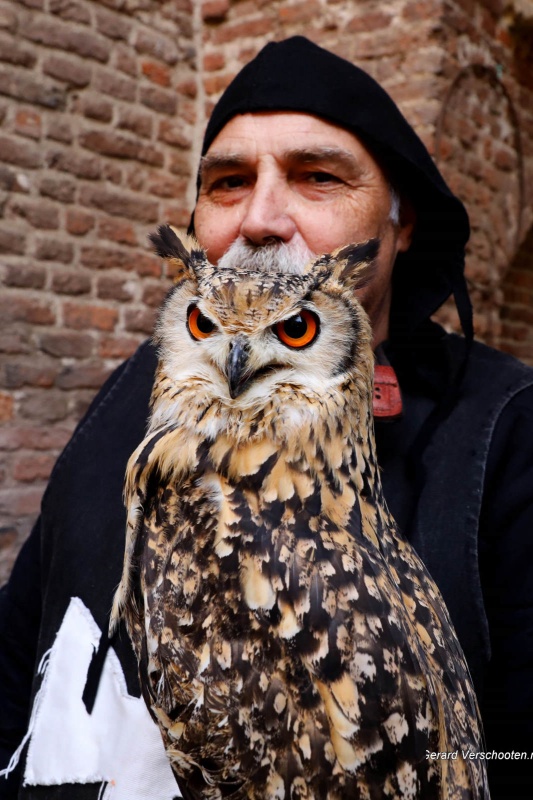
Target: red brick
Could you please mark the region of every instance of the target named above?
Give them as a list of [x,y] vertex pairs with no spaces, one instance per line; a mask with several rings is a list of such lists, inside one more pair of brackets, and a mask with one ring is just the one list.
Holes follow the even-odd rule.
[[139,343],[138,340],[130,337],[119,337],[103,336],[99,343],[98,355],[102,358],[108,359],[110,358],[123,360],[131,356],[137,348]]
[[102,161],[102,177],[104,181],[119,186],[123,184],[123,170],[122,166],[118,166],[116,162],[108,160]]
[[14,401],[12,396],[4,392],[0,392],[0,423],[4,423],[9,421],[13,418],[14,414]]
[[101,365],[90,365],[84,365],[70,366],[65,368],[58,377],[56,381],[56,385],[63,390],[68,390],[82,388],[98,389],[104,382],[110,373],[110,369],[103,369]]
[[272,23],[268,18],[264,17],[258,19],[222,26],[216,29],[213,34],[213,42],[216,44],[221,44],[241,39],[245,37],[258,37],[263,36],[271,32]]
[[42,335],[39,340],[39,344],[42,351],[55,357],[62,358],[87,358],[92,354],[93,346],[93,339],[91,335],[69,331],[67,332],[51,332]]
[[44,304],[33,298],[4,292],[0,298],[0,317],[4,322],[13,322],[17,321],[26,322],[31,324],[42,325],[54,324],[55,320],[55,316],[49,304]]
[[2,29],[13,33],[16,31],[18,24],[18,18],[16,14],[14,8],[4,7],[0,7],[0,29]]
[[8,229],[4,228],[0,228],[0,253],[8,254],[14,254],[23,255],[26,248],[26,237],[22,232],[14,230],[11,225]]
[[179,82],[176,88],[179,94],[183,95],[191,99],[196,99],[198,92],[198,88],[196,80],[192,79]]
[[22,30],[23,35],[30,40],[56,49],[60,51],[67,51],[74,52],[83,57],[96,60],[103,63],[107,62],[110,52],[110,44],[100,36],[86,29],[81,30],[55,19],[40,18],[30,19]]
[[26,487],[22,488],[14,488],[4,489],[0,491],[0,512],[4,517],[9,516],[15,516],[33,514],[37,514],[39,510],[42,496],[42,489],[31,487]]
[[35,352],[35,346],[29,330],[27,326],[20,323],[9,324],[9,330],[4,329],[0,338],[0,352],[8,354],[23,354]]
[[0,164],[0,189],[8,192],[14,190],[16,186],[17,174],[16,170],[13,169],[2,164]]
[[40,423],[55,423],[65,420],[68,415],[68,398],[64,392],[56,389],[36,390],[25,390],[24,395],[20,403],[20,416],[26,419],[38,421]]
[[93,188],[86,187],[81,190],[80,200],[82,204],[100,209],[114,216],[120,216],[140,222],[149,223],[159,221],[159,208],[156,202],[140,197],[131,195],[123,191],[119,191],[97,187]]
[[148,182],[147,189],[149,193],[164,198],[184,198],[187,188],[188,182],[187,178],[173,177],[162,175],[153,175]]
[[23,424],[24,425],[10,426],[0,429],[0,450],[11,451],[23,449],[40,450],[60,449],[64,447],[71,435],[71,428],[66,427],[44,428],[40,426],[30,426]]
[[39,185],[39,193],[44,196],[57,200],[62,203],[70,204],[74,201],[76,190],[76,183],[66,178],[53,178],[47,177],[42,179]]
[[101,122],[111,122],[113,115],[113,103],[98,95],[93,95],[84,93],[79,106],[83,114],[88,118],[97,120]]
[[225,67],[226,61],[223,53],[219,52],[212,52],[204,55],[203,62],[203,67],[205,71],[209,72],[216,71]]
[[14,138],[9,138],[5,136],[0,136],[0,151],[3,161],[27,168],[36,168],[40,166],[42,162],[41,151],[36,144],[24,142]]
[[46,272],[42,269],[35,267],[30,264],[6,264],[3,282],[7,286],[23,288],[42,289],[45,283],[46,277]]
[[157,313],[155,310],[139,309],[128,309],[125,314],[126,322],[126,331],[144,333],[150,335],[152,334],[157,317]]
[[97,157],[90,157],[82,156],[77,153],[67,150],[53,150],[47,153],[46,159],[49,168],[73,174],[80,178],[91,180],[96,180],[102,177],[102,161]]
[[168,66],[152,61],[141,61],[141,67],[142,73],[153,83],[163,87],[169,87],[171,83],[171,72]]
[[63,19],[88,25],[90,24],[91,20],[90,14],[88,8],[75,0],[49,0],[49,10],[52,14],[56,14]]
[[73,139],[71,124],[71,120],[60,115],[55,115],[46,119],[46,134],[47,138],[61,142],[67,143],[71,143]]
[[21,46],[18,42],[13,39],[9,39],[2,37],[0,44],[0,60],[16,65],[31,68],[33,67],[36,61],[36,55],[33,51]]
[[283,5],[279,7],[278,13],[280,20],[283,24],[305,23],[313,21],[318,16],[320,16],[321,10],[318,3],[307,0],[303,2],[296,3],[292,5]]
[[138,53],[150,55],[165,62],[171,66],[177,64],[179,56],[177,47],[175,43],[172,39],[154,31],[149,31],[145,29],[138,29],[135,41],[135,48]]
[[159,139],[167,143],[182,149],[189,149],[192,145],[191,139],[183,131],[181,122],[175,120],[163,119],[159,126]]
[[163,208],[162,217],[168,223],[176,227],[185,229],[188,227],[191,215],[189,211],[175,204],[169,204]]
[[503,308],[501,314],[502,319],[509,319],[516,323],[524,323],[528,325],[533,333],[533,310],[527,307],[523,307],[516,305]]
[[91,80],[91,67],[84,63],[76,61],[72,58],[54,55],[44,59],[42,68],[44,73],[58,80],[66,83],[73,87],[82,88],[88,85]]
[[19,457],[15,462],[13,469],[13,478],[19,482],[33,482],[37,480],[48,480],[56,459],[55,456],[35,453],[30,455]]
[[140,86],[139,100],[146,106],[156,112],[172,116],[176,114],[178,109],[178,101],[175,93],[162,89],[158,89],[152,86]]
[[204,21],[209,23],[216,22],[220,22],[225,18],[230,7],[229,0],[207,0],[207,2],[203,2],[201,8],[202,17]]
[[195,124],[197,117],[197,108],[196,103],[191,100],[187,100],[183,99],[180,104],[180,114],[181,118],[191,126]]
[[95,223],[95,219],[93,215],[77,210],[68,210],[66,217],[66,228],[68,232],[73,235],[80,236],[84,235],[94,227]]
[[49,364],[48,360],[43,364],[35,363],[33,358],[27,358],[23,359],[17,356],[16,361],[10,360],[4,360],[2,366],[1,378],[3,387],[11,389],[17,389],[27,386],[46,388],[52,387],[57,376],[57,366]]
[[92,245],[81,248],[80,263],[87,268],[95,270],[101,270],[122,269],[127,270],[132,268],[132,262],[135,257],[132,253],[126,250],[108,247],[100,245]]
[[155,256],[137,253],[132,260],[132,268],[137,274],[143,277],[151,276],[156,277],[161,277],[163,273],[163,267],[160,259]]
[[48,108],[60,110],[64,108],[66,104],[66,93],[64,88],[57,87],[46,83],[41,78],[37,79],[27,75],[17,73],[12,69],[5,71],[0,69],[0,93],[15,98],[18,102],[22,101],[37,105],[41,105]]
[[96,12],[96,25],[98,32],[109,38],[116,40],[127,40],[130,34],[132,27],[131,21],[124,16],[104,9],[98,9]]
[[204,87],[205,91],[208,95],[219,94],[229,85],[234,76],[231,74],[211,75],[204,78]]
[[120,43],[114,46],[114,66],[122,72],[135,78],[139,75],[138,65],[138,60],[129,48]]
[[129,130],[138,135],[147,138],[151,137],[153,129],[153,120],[150,114],[138,111],[134,108],[124,108],[119,110],[119,118],[117,124],[118,129]]
[[168,291],[168,287],[166,284],[159,282],[160,283],[149,284],[144,287],[142,297],[143,302],[148,306],[154,308],[159,308],[163,302]]
[[131,162],[126,169],[124,177],[124,184],[131,192],[146,194],[146,177],[147,175],[146,170],[142,169],[140,163]]
[[106,300],[115,300],[119,302],[128,302],[132,300],[133,294],[131,283],[122,278],[118,278],[111,276],[103,276],[98,280],[97,287],[97,295],[99,299]]
[[127,77],[119,76],[115,73],[108,70],[101,69],[96,72],[94,77],[93,84],[94,89],[118,99],[131,102],[136,99],[137,89],[137,83],[133,80]]
[[497,167],[505,171],[513,170],[517,168],[517,153],[510,149],[498,148],[494,154],[494,162]]
[[134,227],[131,223],[118,220],[102,219],[98,227],[98,238],[105,239],[123,244],[133,245],[137,245],[137,235]]
[[19,0],[20,4],[28,7],[29,8],[38,10],[39,9],[44,10],[44,0]]
[[54,238],[46,239],[37,238],[35,245],[35,258],[39,261],[58,261],[62,264],[68,264],[72,263],[74,256],[74,246],[69,242],[65,242]]
[[91,289],[91,280],[89,276],[79,271],[69,271],[62,269],[54,273],[52,281],[52,289],[59,294],[72,295],[79,295],[89,293]]
[[64,304],[63,313],[65,326],[79,330],[86,329],[94,329],[106,331],[113,331],[118,321],[118,312],[114,309],[95,305],[71,303],[68,302]]
[[81,146],[104,155],[120,158],[127,158],[134,159],[138,157],[139,149],[139,143],[135,140],[129,139],[116,133],[105,131],[94,131],[83,132],[79,137],[79,141]]
[[17,199],[12,202],[10,207],[11,212],[27,220],[34,228],[56,230],[59,226],[59,214],[57,208],[48,204],[44,201],[40,203],[36,201],[32,201],[24,199]]
[[189,177],[191,173],[191,160],[189,154],[176,152],[171,154],[168,168],[171,173],[180,176]]

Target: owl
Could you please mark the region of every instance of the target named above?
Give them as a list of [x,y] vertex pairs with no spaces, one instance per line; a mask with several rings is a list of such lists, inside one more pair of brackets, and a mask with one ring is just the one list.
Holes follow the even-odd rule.
[[320,257],[299,275],[213,267],[199,247],[189,253],[170,227],[164,225],[152,239],[160,256],[171,259],[177,279],[163,307],[155,334],[159,355],[147,435],[129,459],[125,483],[127,526],[123,575],[114,600],[112,626],[124,618],[134,646],[144,699],[160,730],[177,781],[185,798],[273,800],[345,800],[380,798],[488,798],[484,763],[467,755],[482,750],[478,709],[468,670],[441,595],[417,555],[398,530],[384,501],[375,450],[372,409],[373,359],[370,324],[355,294],[370,276],[380,243],[373,239]]

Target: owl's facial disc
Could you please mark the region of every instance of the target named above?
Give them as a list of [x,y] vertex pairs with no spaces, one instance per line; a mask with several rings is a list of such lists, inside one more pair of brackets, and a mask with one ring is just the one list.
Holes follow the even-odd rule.
[[[281,360],[278,353],[274,360],[258,366],[252,352],[253,348],[248,337],[244,334],[239,334],[231,341],[226,370],[230,397],[234,399],[243,393],[250,385],[254,381],[260,377],[291,366],[282,356]],[[318,315],[307,309],[302,309],[298,313],[276,323],[271,329],[277,340],[289,350],[300,350],[312,345],[319,333],[320,323]]]

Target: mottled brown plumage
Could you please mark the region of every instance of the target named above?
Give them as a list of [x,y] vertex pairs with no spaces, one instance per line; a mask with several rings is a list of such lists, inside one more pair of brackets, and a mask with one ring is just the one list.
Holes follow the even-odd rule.
[[[170,228],[164,226],[153,240],[161,256],[174,259],[178,280],[162,311],[156,335],[160,356],[148,433],[129,461],[125,490],[128,524],[124,573],[114,602],[113,621],[125,618],[137,654],[144,697],[159,726],[181,790],[190,798],[355,800],[359,798],[487,798],[488,792],[483,763],[461,758],[461,750],[481,750],[477,707],[467,668],[440,593],[412,548],[399,533],[384,502],[375,453],[372,412],[373,357],[369,323],[353,292],[368,276],[378,244],[372,241],[319,258],[302,276],[213,268],[199,249],[189,255]],[[431,760],[426,751],[460,751],[456,760]]]

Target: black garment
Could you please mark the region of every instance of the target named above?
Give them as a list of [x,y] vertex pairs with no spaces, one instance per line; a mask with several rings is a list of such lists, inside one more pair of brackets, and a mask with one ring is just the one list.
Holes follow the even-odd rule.
[[[533,732],[533,371],[504,355],[476,343],[472,351],[461,397],[448,418],[441,422],[426,450],[422,490],[417,504],[414,489],[421,476],[410,462],[420,429],[436,405],[430,368],[418,370],[426,380],[412,378],[397,353],[389,352],[399,375],[403,375],[405,414],[400,421],[377,424],[378,455],[383,471],[385,493],[394,514],[421,550],[446,599],[480,694],[484,683],[483,702],[488,739],[487,750],[532,750]],[[147,343],[105,386],[59,460],[44,499],[41,519],[20,556],[9,584],[0,594],[0,737],[5,762],[23,736],[30,707],[31,677],[41,656],[51,645],[72,595],[80,596],[104,631],[113,594],[121,573],[125,515],[120,500],[122,479],[129,454],[144,435],[156,355]],[[493,798],[532,797],[531,763],[519,761],[495,761]],[[123,665],[130,694],[139,695],[132,651],[124,636],[114,644]],[[464,340],[439,333],[434,341],[447,351],[451,367],[462,361]],[[24,789],[20,796],[31,800],[62,797],[60,790],[50,788]],[[69,799],[97,798],[99,786],[68,788]],[[0,784],[0,797],[16,797],[15,793]],[[18,652],[15,666],[12,657],[14,647]]]

